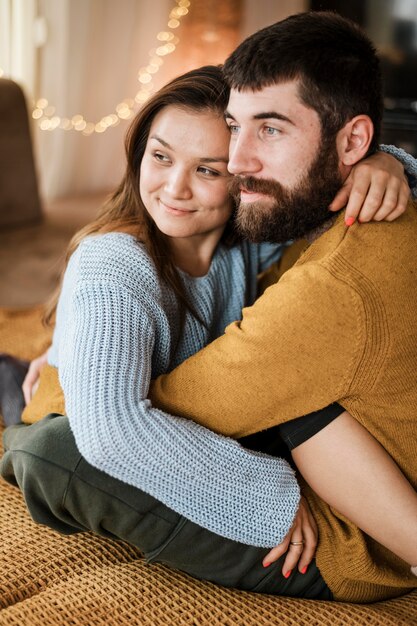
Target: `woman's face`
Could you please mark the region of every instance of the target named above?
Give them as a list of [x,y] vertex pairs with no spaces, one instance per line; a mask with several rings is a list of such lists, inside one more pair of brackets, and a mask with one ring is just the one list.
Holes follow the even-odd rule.
[[147,210],[159,229],[168,236],[176,238],[218,234],[220,238],[225,225],[231,214],[232,206],[227,187],[230,176],[227,170],[229,139],[229,132],[222,116],[213,112],[195,112],[170,104],[156,115],[151,126],[147,143],[140,170],[140,192],[142,200]]

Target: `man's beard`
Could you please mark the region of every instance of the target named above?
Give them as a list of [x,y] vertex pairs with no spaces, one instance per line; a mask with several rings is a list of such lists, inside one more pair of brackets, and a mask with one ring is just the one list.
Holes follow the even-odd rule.
[[[342,180],[338,167],[338,156],[333,138],[322,146],[315,160],[299,184],[292,189],[287,189],[275,180],[236,176],[231,180],[229,189],[237,204],[235,216],[235,226],[239,234],[253,242],[267,242],[278,243],[301,238],[321,226],[333,216],[328,207],[342,184]],[[249,191],[264,193],[271,198],[251,203],[240,203],[240,187]]]

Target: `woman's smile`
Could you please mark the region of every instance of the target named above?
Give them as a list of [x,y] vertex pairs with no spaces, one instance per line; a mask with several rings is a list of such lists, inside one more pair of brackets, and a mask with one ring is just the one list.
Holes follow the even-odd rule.
[[192,209],[181,207],[176,207],[161,200],[159,200],[159,203],[162,209],[166,210],[169,213],[175,216],[182,217],[186,217],[193,213],[195,213],[198,211],[196,209]]

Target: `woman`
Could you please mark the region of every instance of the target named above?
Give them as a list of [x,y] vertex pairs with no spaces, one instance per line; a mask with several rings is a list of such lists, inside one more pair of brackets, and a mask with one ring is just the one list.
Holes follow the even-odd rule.
[[[132,126],[127,141],[128,166],[124,180],[98,220],[84,230],[73,240],[58,306],[55,333],[48,360],[58,371],[65,398],[65,406],[77,448],[65,418],[50,416],[35,426],[9,429],[4,437],[7,451],[2,463],[2,476],[21,485],[33,518],[66,533],[85,528],[123,538],[139,546],[150,560],[163,560],[192,574],[226,584],[265,592],[328,598],[332,597],[313,562],[315,526],[305,502],[299,506],[299,490],[292,469],[284,460],[252,452],[193,423],[161,413],[151,407],[147,397],[150,379],[168,371],[222,332],[228,323],[240,317],[241,309],[255,299],[257,275],[281,255],[280,247],[239,242],[227,224],[233,208],[227,193],[227,162],[228,134],[222,117],[228,97],[218,68],[198,69],[170,82],[143,107]],[[252,546],[271,546],[279,542],[283,553],[294,536],[288,556],[280,556],[281,580],[265,579],[261,561],[267,551]],[[106,489],[121,496],[123,514],[108,501],[103,505],[81,492],[88,481],[96,495],[103,492],[102,471],[106,471]],[[201,550],[190,563],[186,528],[200,524],[202,541],[208,548],[202,563]],[[54,473],[46,478],[43,462],[44,444],[53,440]],[[305,538],[310,537],[299,563],[299,576],[288,576],[301,554],[296,534],[301,527]],[[43,487],[53,484],[54,499],[61,480],[66,506],[52,502]],[[354,445],[365,453],[369,435],[360,431]],[[130,512],[140,495],[140,522],[131,523]],[[17,446],[26,461],[15,468]],[[106,523],[95,521],[98,510],[105,512]],[[397,506],[408,496],[406,481]],[[392,463],[393,480],[402,482]],[[384,472],[389,461],[381,450]],[[73,474],[81,471],[84,477],[78,483]],[[237,568],[235,542],[240,542]]]

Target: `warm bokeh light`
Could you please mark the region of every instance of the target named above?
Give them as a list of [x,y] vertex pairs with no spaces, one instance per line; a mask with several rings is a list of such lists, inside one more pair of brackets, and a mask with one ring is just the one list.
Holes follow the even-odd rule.
[[[176,6],[170,11],[167,22],[168,30],[160,31],[155,38],[159,42],[165,43],[148,51],[149,62],[138,70],[138,80],[140,87],[134,98],[128,98],[119,103],[113,112],[105,116],[98,122],[87,121],[82,114],[77,114],[69,118],[62,118],[55,114],[56,110],[54,106],[50,104],[46,98],[39,98],[33,106],[32,117],[37,122],[40,129],[50,131],[57,129],[66,130],[74,130],[87,136],[97,133],[103,133],[109,128],[116,126],[123,120],[127,120],[133,118],[135,105],[141,105],[149,98],[154,86],[152,81],[153,77],[159,70],[164,62],[163,58],[175,51],[179,38],[170,31],[179,27],[181,19],[188,14],[191,3],[190,0],[175,0]],[[4,73],[0,67],[0,78]]]
[[48,105],[48,100],[44,99],[46,98],[42,98],[37,101],[36,106],[40,109],[45,109]]

